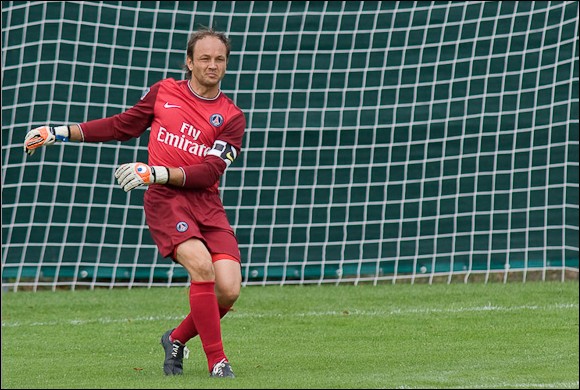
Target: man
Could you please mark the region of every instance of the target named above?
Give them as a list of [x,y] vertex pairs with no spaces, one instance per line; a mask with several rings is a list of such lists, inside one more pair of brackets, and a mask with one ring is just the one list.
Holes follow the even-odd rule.
[[148,150],[148,163],[133,162],[120,165],[115,172],[118,183],[126,192],[141,186],[147,186],[144,195],[144,209],[150,232],[163,257],[169,257],[187,270],[191,282],[189,293],[190,313],[176,328],[168,330],[160,339],[165,352],[164,371],[166,375],[183,374],[183,360],[187,342],[199,334],[211,377],[235,377],[223,347],[220,320],[230,309],[240,294],[241,280],[241,258],[236,236],[228,221],[218,190],[220,177],[240,153],[246,124],[244,114],[220,89],[220,83],[225,74],[231,48],[229,39],[222,33],[211,29],[203,29],[192,34],[187,45],[185,70],[186,80],[177,81],[169,78],[157,82],[141,97],[140,101],[126,111],[107,118],[92,120],[84,123],[54,127],[44,126],[29,131],[25,137],[24,150],[31,156],[38,147],[51,145],[58,141],[102,142],[113,140],[123,141],[140,136],[150,127]]

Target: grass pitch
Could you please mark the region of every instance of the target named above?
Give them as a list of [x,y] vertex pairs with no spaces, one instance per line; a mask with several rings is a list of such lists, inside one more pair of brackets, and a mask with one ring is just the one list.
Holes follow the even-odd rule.
[[190,356],[184,363],[184,376],[165,377],[162,370],[163,354],[159,339],[166,330],[177,325],[188,311],[187,288],[122,289],[85,291],[2,292],[2,388],[107,388],[111,389],[224,388],[579,388],[578,281],[566,282],[489,283],[414,285],[405,284],[244,287],[234,310],[222,320],[224,345],[237,379],[212,379],[208,377],[207,366],[198,337],[189,342]]

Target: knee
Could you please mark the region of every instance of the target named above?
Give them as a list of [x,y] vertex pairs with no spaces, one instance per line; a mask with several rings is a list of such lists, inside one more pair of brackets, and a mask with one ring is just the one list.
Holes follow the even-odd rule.
[[216,295],[218,300],[218,304],[222,307],[230,307],[234,305],[238,298],[240,294],[240,290],[239,286],[232,286],[234,285],[225,287],[223,286],[216,286]]
[[240,264],[237,262],[225,260],[214,261],[214,265],[216,276],[216,284],[215,289],[218,302],[221,307],[231,307],[239,297],[241,288],[241,271]]

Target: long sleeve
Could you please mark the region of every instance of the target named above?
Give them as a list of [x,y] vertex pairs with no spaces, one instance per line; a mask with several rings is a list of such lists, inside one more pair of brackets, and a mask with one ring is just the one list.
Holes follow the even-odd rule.
[[158,88],[155,84],[134,106],[123,112],[106,118],[92,120],[79,124],[85,142],[102,142],[114,140],[123,141],[138,137],[150,127],[154,117],[153,112],[156,95]]

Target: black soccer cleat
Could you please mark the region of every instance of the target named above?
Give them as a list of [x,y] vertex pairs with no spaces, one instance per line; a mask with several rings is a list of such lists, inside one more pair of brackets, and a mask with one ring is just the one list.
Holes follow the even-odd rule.
[[163,346],[165,353],[165,358],[163,368],[165,375],[183,375],[183,358],[188,358],[189,352],[186,346],[178,341],[171,341],[169,336],[174,329],[171,329],[164,334],[161,338],[161,345]]
[[228,378],[235,378],[235,376],[231,367],[231,366],[228,361],[224,358],[213,366],[212,370],[210,374],[210,377],[215,378],[221,377]]

